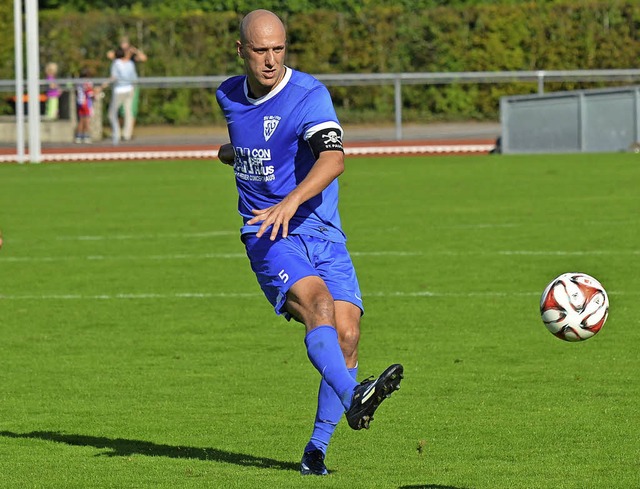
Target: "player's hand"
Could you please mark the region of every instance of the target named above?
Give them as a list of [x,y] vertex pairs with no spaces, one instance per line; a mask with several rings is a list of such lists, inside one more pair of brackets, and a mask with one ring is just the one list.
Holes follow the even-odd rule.
[[232,143],[228,143],[221,146],[218,151],[218,157],[220,161],[224,164],[233,166],[235,158],[235,152]]
[[280,229],[282,229],[282,237],[285,238],[288,236],[289,226],[289,222],[299,207],[299,203],[291,196],[287,196],[284,200],[275,205],[265,209],[257,210],[251,210],[255,217],[246,222],[249,226],[257,223],[262,222],[261,226],[255,236],[261,238],[269,226],[272,226],[270,237],[271,242],[275,240]]

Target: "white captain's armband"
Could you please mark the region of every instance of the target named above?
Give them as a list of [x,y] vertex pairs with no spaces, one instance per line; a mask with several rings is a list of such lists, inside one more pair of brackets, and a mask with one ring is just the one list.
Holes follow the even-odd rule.
[[305,137],[316,159],[322,151],[344,151],[342,142],[343,132],[341,127],[335,123],[326,123],[313,128],[306,133]]

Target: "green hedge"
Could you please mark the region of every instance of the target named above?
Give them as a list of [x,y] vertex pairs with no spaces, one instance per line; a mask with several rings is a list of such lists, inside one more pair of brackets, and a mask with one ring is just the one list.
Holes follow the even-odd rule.
[[[312,73],[453,72],[476,71],[635,68],[640,58],[640,12],[635,1],[593,1],[540,3],[482,4],[464,7],[439,7],[417,10],[404,6],[380,6],[349,13],[325,10],[284,15],[289,37],[288,65]],[[138,11],[134,8],[126,15],[108,10],[80,13],[61,10],[41,11],[40,18],[41,64],[51,61],[59,62],[62,76],[74,76],[84,65],[92,68],[96,77],[108,76],[109,63],[104,53],[125,33],[149,55],[149,61],[138,68],[141,76],[229,75],[241,72],[242,66],[235,53],[234,44],[241,15],[234,12],[200,12]],[[538,89],[534,84],[514,83],[494,85],[407,86],[403,88],[405,117],[409,120],[456,119],[497,119],[499,97],[506,94],[529,93]],[[196,89],[146,89],[142,93],[139,123],[171,122],[194,123],[221,121],[212,90]],[[340,116],[346,121],[393,119],[393,90],[391,86],[331,87]],[[13,48],[12,11],[6,5],[0,10],[0,78],[13,78]],[[547,89],[573,89],[580,85],[567,83],[552,85]]]

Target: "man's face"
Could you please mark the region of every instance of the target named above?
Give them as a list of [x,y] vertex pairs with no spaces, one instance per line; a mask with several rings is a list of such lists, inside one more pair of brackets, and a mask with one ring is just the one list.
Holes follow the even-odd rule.
[[237,41],[237,53],[244,61],[245,69],[252,95],[257,98],[266,95],[281,81],[285,71],[284,62],[286,46],[286,35],[283,29],[277,23],[265,21],[265,22],[255,21],[247,30],[245,42]]

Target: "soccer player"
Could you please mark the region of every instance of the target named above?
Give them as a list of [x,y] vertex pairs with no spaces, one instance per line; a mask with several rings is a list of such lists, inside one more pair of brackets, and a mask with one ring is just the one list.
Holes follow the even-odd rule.
[[403,366],[392,364],[375,380],[356,381],[361,316],[363,312],[361,294],[353,265],[346,248],[338,208],[338,177],[344,170],[342,132],[327,88],[313,77],[285,66],[286,36],[284,25],[274,13],[266,10],[255,10],[245,16],[240,25],[240,39],[236,43],[237,53],[244,63],[245,75],[232,77],[221,84],[215,95],[226,119],[231,143],[220,147],[219,159],[234,168],[239,199],[238,209],[243,219],[241,234],[251,266],[264,293],[277,313],[304,323],[306,331],[305,343],[309,359],[321,375],[315,424],[310,440],[304,450],[300,470],[303,475],[324,475],[328,473],[324,461],[328,444],[338,422],[344,413],[350,427],[356,430],[367,428],[381,402],[398,388],[403,375]]

